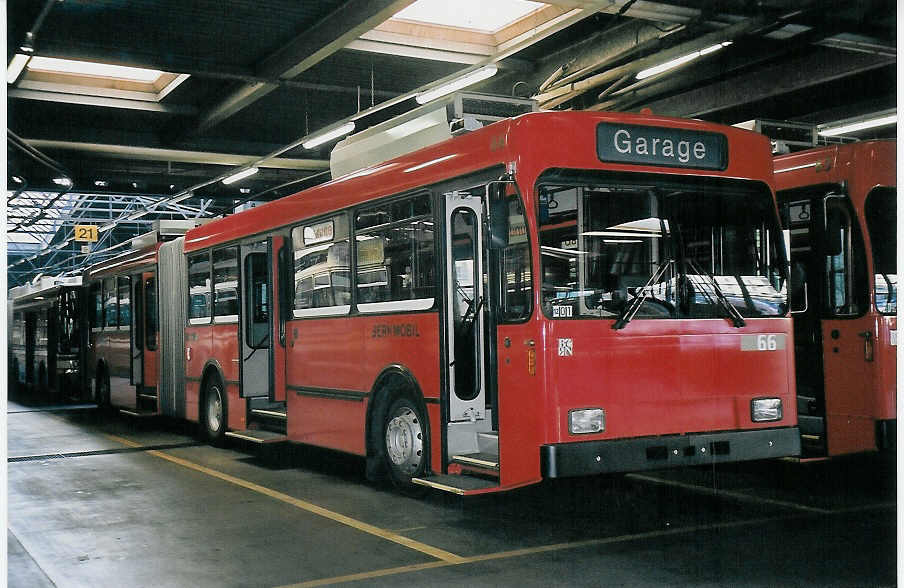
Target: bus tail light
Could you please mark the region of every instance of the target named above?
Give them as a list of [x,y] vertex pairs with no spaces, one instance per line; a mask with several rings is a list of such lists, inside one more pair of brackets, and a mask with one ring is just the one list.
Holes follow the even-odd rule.
[[605,414],[602,408],[585,409],[573,410],[569,412],[569,432],[572,434],[578,434],[599,433],[605,431]]
[[527,368],[529,376],[534,376],[536,372],[536,352],[534,348],[530,347],[527,351]]
[[761,422],[778,421],[783,418],[783,410],[781,398],[758,398],[751,401],[751,418],[753,422]]

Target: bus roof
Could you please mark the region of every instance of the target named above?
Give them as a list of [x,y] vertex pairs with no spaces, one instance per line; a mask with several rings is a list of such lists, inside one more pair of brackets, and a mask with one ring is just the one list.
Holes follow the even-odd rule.
[[[768,139],[758,133],[702,121],[641,114],[597,112],[548,111],[528,113],[492,124],[474,131],[396,158],[345,175],[326,183],[246,211],[227,216],[191,230],[186,235],[184,251],[188,252],[285,227],[297,221],[385,196],[401,193],[438,182],[514,163],[517,180],[529,186],[543,170],[551,168],[600,169],[747,178],[756,179],[771,184],[771,154]],[[602,122],[639,127],[652,127],[718,134],[726,137],[729,153],[725,170],[688,169],[679,165],[661,166],[601,162],[597,153],[597,126]],[[743,153],[745,157],[733,157],[732,153]]]
[[814,185],[846,182],[864,188],[861,192],[864,196],[870,188],[878,185],[895,186],[896,160],[896,140],[875,140],[819,147],[798,152],[774,157],[776,191]]

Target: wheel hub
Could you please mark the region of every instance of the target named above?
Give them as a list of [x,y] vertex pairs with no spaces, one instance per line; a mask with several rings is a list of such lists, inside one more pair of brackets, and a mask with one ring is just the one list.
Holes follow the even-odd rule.
[[392,463],[402,471],[410,475],[417,471],[423,456],[423,435],[420,420],[415,412],[407,407],[403,407],[389,422],[386,429],[386,449]]

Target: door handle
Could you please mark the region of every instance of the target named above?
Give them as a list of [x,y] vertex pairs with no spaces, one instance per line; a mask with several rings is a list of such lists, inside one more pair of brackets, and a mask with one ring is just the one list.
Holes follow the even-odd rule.
[[864,339],[864,357],[865,361],[870,362],[874,361],[874,357],[873,334],[871,331],[864,331],[857,334]]

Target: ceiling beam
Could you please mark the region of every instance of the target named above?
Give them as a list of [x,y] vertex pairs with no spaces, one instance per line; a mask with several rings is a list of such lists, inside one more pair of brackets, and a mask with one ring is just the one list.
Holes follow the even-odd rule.
[[[240,166],[258,160],[255,156],[225,153],[169,149],[108,144],[36,139],[25,139],[26,143],[38,149],[73,151],[92,154],[110,158],[134,160]],[[266,160],[257,164],[259,167],[296,170],[321,170],[330,168],[327,160],[313,159],[277,158]]]
[[10,88],[7,92],[8,98],[43,101],[122,109],[147,111],[179,115],[193,115],[197,113],[197,109],[193,106],[168,104],[147,100],[139,100],[110,97],[82,95],[77,94],[17,88]]
[[658,114],[683,117],[700,117],[721,111],[826,83],[848,76],[879,68],[894,63],[896,59],[878,55],[844,52],[835,59],[826,59],[825,52],[817,52],[806,56],[790,60],[778,65],[760,70],[745,76],[740,76],[703,87],[685,93],[644,104]]
[[[291,79],[325,59],[413,2],[413,0],[349,0],[314,26],[304,31],[284,46],[259,63],[254,70],[257,76]],[[198,134],[211,128],[276,89],[279,84],[269,83],[251,83],[242,85],[200,114],[194,126],[187,131],[188,136]]]

